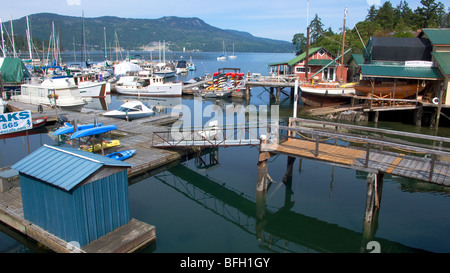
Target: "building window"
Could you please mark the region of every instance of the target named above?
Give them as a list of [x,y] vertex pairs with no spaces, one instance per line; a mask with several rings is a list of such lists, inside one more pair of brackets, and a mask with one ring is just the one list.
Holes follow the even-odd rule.
[[322,49],[320,49],[318,53],[321,57],[325,54],[325,51]]
[[[296,73],[305,73],[306,69],[305,67],[296,67]],[[311,71],[311,69],[309,66],[308,68],[308,73],[312,72]]]

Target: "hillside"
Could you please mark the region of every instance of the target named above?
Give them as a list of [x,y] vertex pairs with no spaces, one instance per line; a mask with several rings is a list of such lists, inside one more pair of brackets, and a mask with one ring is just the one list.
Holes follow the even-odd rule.
[[[195,50],[213,52],[222,52],[222,42],[224,41],[229,52],[235,42],[235,52],[292,52],[295,48],[290,42],[257,37],[249,33],[233,30],[225,30],[214,27],[197,18],[164,17],[157,19],[134,19],[106,16],[97,18],[84,18],[86,43],[89,50],[104,50],[104,29],[106,33],[107,47],[115,48],[115,33],[117,33],[118,41],[121,47],[126,50],[137,50],[147,45],[165,40],[169,49],[173,51],[181,51],[183,47],[187,50]],[[40,13],[29,16],[32,36],[45,42],[47,47],[52,28],[52,22],[54,22],[56,32],[60,34],[61,45],[64,50],[74,50],[74,40],[76,50],[81,50],[83,17],[64,16],[50,13]],[[26,36],[26,17],[13,21],[14,34]],[[3,27],[10,31],[9,22],[5,22]],[[39,49],[42,45],[37,44]]]

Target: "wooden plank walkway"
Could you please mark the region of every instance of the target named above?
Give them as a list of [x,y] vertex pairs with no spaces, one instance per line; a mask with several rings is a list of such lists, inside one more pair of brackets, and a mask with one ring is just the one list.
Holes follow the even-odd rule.
[[[276,154],[284,153],[293,156],[298,156],[323,161],[327,163],[364,171],[372,173],[386,173],[441,185],[450,186],[450,138],[362,126],[348,124],[297,118],[290,118],[288,126],[276,126],[270,130],[278,135],[277,139],[283,136],[283,142],[277,143],[272,140],[262,142],[261,151]],[[264,161],[265,157],[261,157],[260,162]]]
[[[450,162],[444,158],[435,160],[433,168],[431,158],[401,154],[395,154],[391,152],[375,151],[370,151],[368,158],[366,150],[353,147],[338,146],[333,144],[324,143],[320,143],[316,151],[316,141],[289,138],[288,140],[277,145],[274,150],[268,150],[272,153],[280,153],[312,159],[355,169],[371,172],[382,172],[423,181],[426,181],[441,185],[450,186]],[[432,168],[433,170],[432,174],[429,173]]]
[[[163,125],[171,124],[181,117],[178,115],[164,114],[130,121],[102,116],[100,112],[93,111],[89,112],[80,112],[62,111],[58,110],[58,114],[62,114],[66,115],[68,120],[72,122],[76,120],[78,125],[93,123],[96,117],[98,122],[106,125],[113,124],[117,125],[118,129],[111,132],[109,138],[120,139],[120,146],[109,148],[105,150],[105,154],[122,150],[137,149],[136,153],[132,158],[127,159],[127,163],[135,165],[128,169],[128,176],[133,177],[180,159],[184,157],[192,151],[184,149],[171,150],[154,148],[151,146],[153,133],[157,131],[161,131],[166,129]],[[16,110],[23,110],[32,109],[33,105],[11,101],[7,102]],[[46,110],[41,114],[55,116],[55,110]]]

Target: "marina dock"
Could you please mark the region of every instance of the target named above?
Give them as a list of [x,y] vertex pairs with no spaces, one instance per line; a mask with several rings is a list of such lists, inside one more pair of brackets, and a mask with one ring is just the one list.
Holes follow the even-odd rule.
[[[29,237],[39,242],[51,250],[57,252],[85,252],[92,253],[134,252],[156,241],[155,227],[134,218],[127,224],[83,247],[79,248],[55,236],[24,218],[22,205],[21,188],[18,181],[17,172],[5,168],[2,172],[0,199],[0,221]],[[108,124],[116,124],[119,129],[109,135],[109,137],[120,139],[120,146],[109,148],[107,153],[131,148],[139,150],[133,157],[126,161],[134,166],[127,170],[129,178],[138,176],[181,159],[193,152],[189,148],[173,150],[151,148],[153,132],[162,130],[164,125],[173,123],[181,117],[166,114],[130,121],[104,117],[94,112],[85,113],[60,111],[56,114],[54,109],[45,109],[41,112],[32,110],[32,115],[45,115],[57,121],[57,114],[66,116],[69,121],[74,121],[78,124],[94,123],[94,117],[99,123]],[[22,110],[34,107],[26,104],[10,101],[9,106],[15,110]]]

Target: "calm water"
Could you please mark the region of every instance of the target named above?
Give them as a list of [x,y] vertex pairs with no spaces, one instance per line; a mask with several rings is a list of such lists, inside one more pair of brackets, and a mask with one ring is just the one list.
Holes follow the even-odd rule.
[[[192,253],[207,252],[230,253],[249,253],[359,252],[366,247],[362,237],[366,194],[366,173],[297,158],[295,162],[291,185],[280,182],[286,170],[287,157],[281,155],[269,159],[269,174],[274,180],[268,191],[263,219],[258,219],[255,199],[258,149],[249,147],[229,147],[212,151],[197,158],[189,159],[151,176],[134,179],[129,187],[130,208],[132,217],[156,226],[157,238],[156,244],[142,251],[158,253]],[[380,243],[382,252],[450,252],[450,214],[449,189],[395,176],[385,175],[383,193],[376,231],[372,240]],[[293,54],[239,54],[237,59],[224,62],[216,62],[217,53],[194,53],[192,57],[199,71],[187,75],[183,81],[207,72],[212,73],[222,67],[240,67],[241,71],[268,74],[267,63],[292,59]],[[28,146],[25,137],[0,140],[0,166],[10,166],[28,154]],[[3,228],[0,232],[0,252],[31,252],[40,251],[35,246],[12,234]],[[432,134],[427,128],[418,128],[398,122],[379,122],[377,127]],[[29,148],[33,151],[45,143],[55,144],[50,132],[30,136]],[[254,88],[250,103],[257,106],[271,104],[268,92],[262,88]],[[283,97],[280,103],[280,119],[286,119],[293,113],[290,100]],[[111,96],[109,106],[114,108],[121,104],[122,97]],[[450,136],[448,128],[441,128],[438,135]],[[183,104],[193,105],[192,97],[182,98]],[[232,100],[220,102],[224,106],[243,102]],[[204,106],[219,103],[215,101],[205,101]],[[180,53],[171,55],[173,59],[179,59]],[[218,157],[218,165],[213,159]]]

